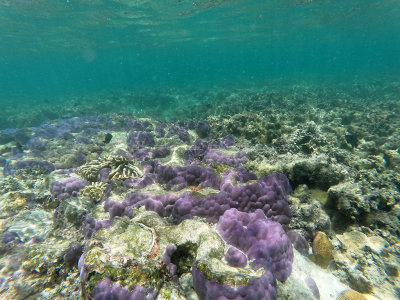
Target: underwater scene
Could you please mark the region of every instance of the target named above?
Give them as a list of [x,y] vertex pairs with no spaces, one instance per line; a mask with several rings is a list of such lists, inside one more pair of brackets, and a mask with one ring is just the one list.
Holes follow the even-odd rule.
[[0,0],[0,299],[164,300],[400,300],[400,2],[395,0]]

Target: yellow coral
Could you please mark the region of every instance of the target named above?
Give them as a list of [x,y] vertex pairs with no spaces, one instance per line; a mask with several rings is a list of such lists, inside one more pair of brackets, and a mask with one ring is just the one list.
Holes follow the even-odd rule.
[[92,200],[96,202],[99,202],[102,198],[105,190],[107,186],[107,183],[101,183],[95,182],[81,190],[80,194],[88,197]]
[[357,291],[353,290],[350,289],[350,290],[343,291],[341,294],[340,293],[336,300],[366,300],[366,297],[365,297]]
[[89,162],[82,166],[77,169],[76,173],[81,176],[88,180],[92,181],[96,181],[99,173],[101,169],[106,168],[110,168],[111,170],[109,177],[110,180],[120,179],[125,179],[133,177],[143,177],[143,172],[139,167],[136,161],[120,156],[114,156],[110,155],[110,156]]

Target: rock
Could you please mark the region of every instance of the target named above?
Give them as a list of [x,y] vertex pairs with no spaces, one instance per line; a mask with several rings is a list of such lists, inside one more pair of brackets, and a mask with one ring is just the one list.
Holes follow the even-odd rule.
[[355,269],[348,273],[351,287],[361,292],[369,293],[372,292],[373,288],[373,284],[372,284],[371,280],[368,279],[361,270],[357,270]]
[[390,285],[387,280],[387,264],[394,264],[396,258],[390,254],[388,249],[389,243],[379,236],[374,235],[372,231],[365,229],[361,232],[359,228],[355,227],[353,229],[335,237],[339,242],[340,251],[335,251],[334,255],[337,266],[342,266],[341,271],[344,272],[343,277],[348,279],[352,288],[360,292],[367,293],[378,290],[383,294],[385,290],[391,290]]
[[384,158],[386,162],[388,168],[391,168],[397,171],[399,171],[400,169],[400,155],[399,151],[393,150],[386,150],[384,154]]
[[312,191],[308,189],[306,185],[301,185],[294,191],[293,196],[290,196],[290,208],[292,212],[292,219],[289,225],[290,229],[294,230],[302,234],[306,240],[311,241],[312,239],[318,231],[329,232],[331,227],[331,222],[329,217],[323,208],[321,203],[313,197]]
[[395,264],[385,263],[385,271],[387,275],[388,273],[388,276],[397,277],[399,276],[399,271],[398,266],[394,265]]
[[309,277],[315,284],[319,291],[320,297],[323,300],[334,299],[344,290],[350,289],[332,274],[313,263],[307,258],[301,255],[298,251],[294,250],[294,258],[292,272],[291,276],[284,283],[278,282],[278,299],[281,300],[294,299],[309,300],[313,300],[317,299],[314,293],[315,286],[311,289],[307,282]]
[[286,169],[284,172],[295,186],[302,184],[306,184],[309,188],[319,188],[323,190],[328,190],[330,187],[340,183],[345,177],[340,167],[331,163],[327,158],[323,157],[314,157],[316,158],[302,159],[298,160],[289,165],[284,168]]
[[53,222],[51,214],[48,213],[42,210],[34,210],[28,211],[28,210],[20,213],[9,223],[8,232],[13,232],[17,233],[20,238],[22,242],[27,242],[33,239],[44,240],[52,229]]
[[370,207],[369,203],[363,195],[362,196],[361,187],[356,184],[345,182],[346,183],[341,183],[331,187],[328,191],[328,206],[337,210],[338,212],[347,217],[352,221],[358,220],[364,215],[370,213]]
[[388,242],[379,236],[375,236],[369,237],[365,234],[359,231],[349,231],[351,232],[346,232],[342,235],[338,235],[337,237],[347,249],[354,252],[355,251],[359,252],[367,248],[368,249],[377,254],[381,254],[387,246],[389,246]]

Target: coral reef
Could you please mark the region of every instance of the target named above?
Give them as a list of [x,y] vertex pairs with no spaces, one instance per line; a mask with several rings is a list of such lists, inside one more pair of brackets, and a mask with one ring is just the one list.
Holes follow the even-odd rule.
[[[399,233],[400,224],[399,141],[398,100],[376,87],[387,99],[381,103],[356,88],[339,92],[325,89],[299,87],[289,90],[250,89],[233,91],[213,90],[179,96],[193,102],[190,110],[177,106],[177,114],[196,117],[192,120],[168,121],[122,114],[74,117],[20,129],[2,129],[0,133],[0,297],[6,299],[43,299],[66,298],[107,299],[111,297],[139,299],[329,299],[366,298],[397,299],[399,294]],[[169,103],[176,103],[178,94],[172,96],[167,92],[160,97]],[[150,98],[143,94],[137,100],[144,103]],[[11,122],[28,122],[22,116]],[[34,115],[33,111],[28,125],[34,124]],[[80,115],[78,107],[72,115]]]
[[235,177],[241,175],[230,171],[225,174],[220,182],[217,177],[209,168],[203,168],[195,166],[173,168],[169,167],[158,166],[155,171],[158,175],[158,182],[165,185],[169,190],[174,184],[178,184],[178,191],[187,186],[198,185],[201,181],[202,187],[210,187],[221,190],[205,195],[196,196],[196,193],[188,192],[181,194],[164,194],[158,195],[144,194],[135,192],[130,194],[123,202],[115,202],[109,199],[105,204],[105,209],[110,212],[110,217],[130,215],[131,208],[143,205],[147,209],[156,211],[162,217],[171,215],[176,224],[194,216],[204,217],[211,222],[217,222],[220,216],[229,208],[236,208],[241,211],[250,212],[260,209],[265,213],[267,217],[284,225],[288,224],[290,220],[290,210],[285,196],[291,191],[288,181],[282,174],[272,174],[255,182],[236,185]]

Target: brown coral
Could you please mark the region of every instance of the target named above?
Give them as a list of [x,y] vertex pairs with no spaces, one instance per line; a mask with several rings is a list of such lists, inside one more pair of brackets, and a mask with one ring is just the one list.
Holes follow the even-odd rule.
[[329,264],[333,259],[333,247],[329,239],[326,235],[325,233],[319,231],[314,238],[312,247],[313,249],[313,253],[312,257],[311,257],[314,262],[323,268],[327,268]]
[[365,297],[360,293],[354,290],[350,290],[352,289],[344,291],[340,294],[339,294],[336,300],[366,300],[366,297]]

